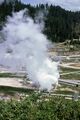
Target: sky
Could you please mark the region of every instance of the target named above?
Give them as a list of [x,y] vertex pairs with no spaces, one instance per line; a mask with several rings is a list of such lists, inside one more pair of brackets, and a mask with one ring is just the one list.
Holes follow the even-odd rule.
[[22,2],[27,3],[33,4],[44,3],[49,3],[54,5],[58,5],[61,6],[61,7],[66,9],[69,10],[75,11],[80,10],[80,0],[22,0]]
[[[47,3],[55,5],[58,5],[67,10],[78,11],[80,11],[80,0],[20,0],[23,2],[27,4],[30,3],[30,4],[35,5],[41,3]],[[0,0],[0,4],[1,3],[5,0]]]

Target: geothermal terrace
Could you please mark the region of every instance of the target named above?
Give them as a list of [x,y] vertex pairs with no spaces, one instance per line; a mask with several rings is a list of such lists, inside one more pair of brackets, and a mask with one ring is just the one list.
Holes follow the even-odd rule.
[[[54,95],[58,94],[56,95],[59,95],[60,93],[61,96],[66,95],[73,95],[75,91],[76,92],[77,91],[80,96],[80,55],[78,54],[76,55],[61,55],[56,59],[61,59],[61,61],[59,65],[59,67],[60,71],[59,69],[60,76],[58,88],[55,91],[57,92],[54,92]],[[28,80],[25,83],[25,77],[24,79],[25,71],[19,71],[19,73],[15,74],[17,75],[13,77],[13,76],[6,77],[5,74],[6,73],[11,73],[11,71],[9,71],[9,69],[5,67],[0,65],[0,74],[4,74],[4,76],[2,77],[0,77],[0,86],[2,86],[6,87],[7,86],[9,87],[20,88],[18,89],[22,88],[30,90],[36,90],[36,88],[37,87],[33,86],[32,82]],[[51,59],[53,60],[57,58],[55,56],[55,58],[53,57],[55,53],[53,52],[48,53],[51,55]]]
[[[8,78],[4,77],[0,77],[0,86],[7,86],[21,88],[31,89],[35,89],[35,86],[34,88],[31,81],[26,81],[26,83],[24,83],[24,78],[23,78],[26,72],[25,71],[21,71],[15,75],[19,76],[17,77],[22,77],[20,78],[15,77],[17,76],[11,77],[6,77]],[[59,79],[59,83],[62,84],[62,83],[65,84],[80,85],[80,80],[73,79],[75,80],[67,79]],[[64,67],[69,68],[80,69],[80,66],[76,65],[73,63],[69,63],[67,64],[60,64],[59,66],[63,67],[66,68]],[[0,73],[4,73],[2,74],[6,73],[9,73],[10,71],[6,68],[0,66]],[[80,72],[78,71],[72,71],[74,72],[62,73],[60,74],[63,75],[67,75],[72,73],[73,74],[77,72]]]

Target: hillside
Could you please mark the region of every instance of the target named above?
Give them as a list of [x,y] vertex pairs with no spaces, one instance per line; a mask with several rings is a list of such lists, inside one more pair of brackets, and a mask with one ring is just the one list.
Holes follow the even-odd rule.
[[[12,15],[12,11],[16,12],[25,8],[29,9],[28,10],[29,17],[30,16],[34,19],[34,23],[35,21],[36,23],[37,15],[39,16],[38,18],[38,20],[39,24],[42,20],[42,15],[43,17],[43,19],[45,26],[43,31],[51,41],[56,42],[62,42],[68,39],[70,39],[72,43],[73,39],[77,39],[77,43],[79,43],[79,42],[78,38],[79,40],[80,30],[80,14],[79,10],[78,12],[73,12],[65,10],[58,6],[55,6],[46,4],[44,5],[45,4],[41,4],[34,6],[30,6],[32,5],[28,4],[29,5],[21,3],[21,1],[15,0],[16,1],[11,1],[7,3],[6,0],[0,5],[0,29],[2,29],[2,27],[5,23],[6,19],[7,21],[7,16]],[[39,13],[39,15],[37,14]]]

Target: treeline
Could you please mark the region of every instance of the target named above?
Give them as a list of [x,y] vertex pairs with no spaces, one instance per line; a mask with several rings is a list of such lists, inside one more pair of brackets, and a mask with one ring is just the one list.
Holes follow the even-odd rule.
[[10,101],[0,101],[0,120],[80,120],[80,101],[66,100],[64,98],[56,97],[50,97],[48,98],[44,96],[44,97],[39,96],[41,95],[32,94],[34,95],[31,95],[23,100],[17,101],[12,100]]
[[[27,8],[29,10],[29,14],[34,20],[35,22],[35,17],[39,11],[40,12],[43,13],[45,19],[44,20],[45,26],[43,32],[43,33],[47,35],[48,39],[52,40],[54,42],[62,42],[66,40],[67,39],[73,40],[74,39],[79,39],[80,33],[80,14],[79,10],[78,12],[73,12],[65,10],[58,6],[56,6],[45,4],[46,5],[42,4],[41,4],[34,6],[29,5],[31,4],[26,4],[20,2],[22,1],[18,0],[9,0],[8,4],[7,1],[8,0],[4,0],[4,1],[0,6],[0,28],[1,30],[2,26],[6,20],[6,19],[8,15],[12,15],[12,11],[16,12],[21,10],[25,8]],[[39,21],[40,23],[40,20]]]

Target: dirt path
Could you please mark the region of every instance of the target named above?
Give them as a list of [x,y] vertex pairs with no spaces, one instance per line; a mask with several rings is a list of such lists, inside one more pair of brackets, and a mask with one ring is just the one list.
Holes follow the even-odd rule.
[[22,82],[24,81],[22,79],[12,78],[0,78],[0,86],[5,86],[18,87],[26,87],[24,86],[23,86]]
[[19,88],[23,88],[30,89],[34,89],[34,86],[33,88],[32,84],[27,83],[26,85],[24,84],[22,79],[18,78],[0,78],[0,86],[6,86]]
[[[63,64],[59,64],[60,67],[69,68],[76,69],[80,69],[80,67],[76,66],[74,66],[74,63],[67,63],[68,64],[64,63]],[[73,64],[73,66],[71,65]]]

